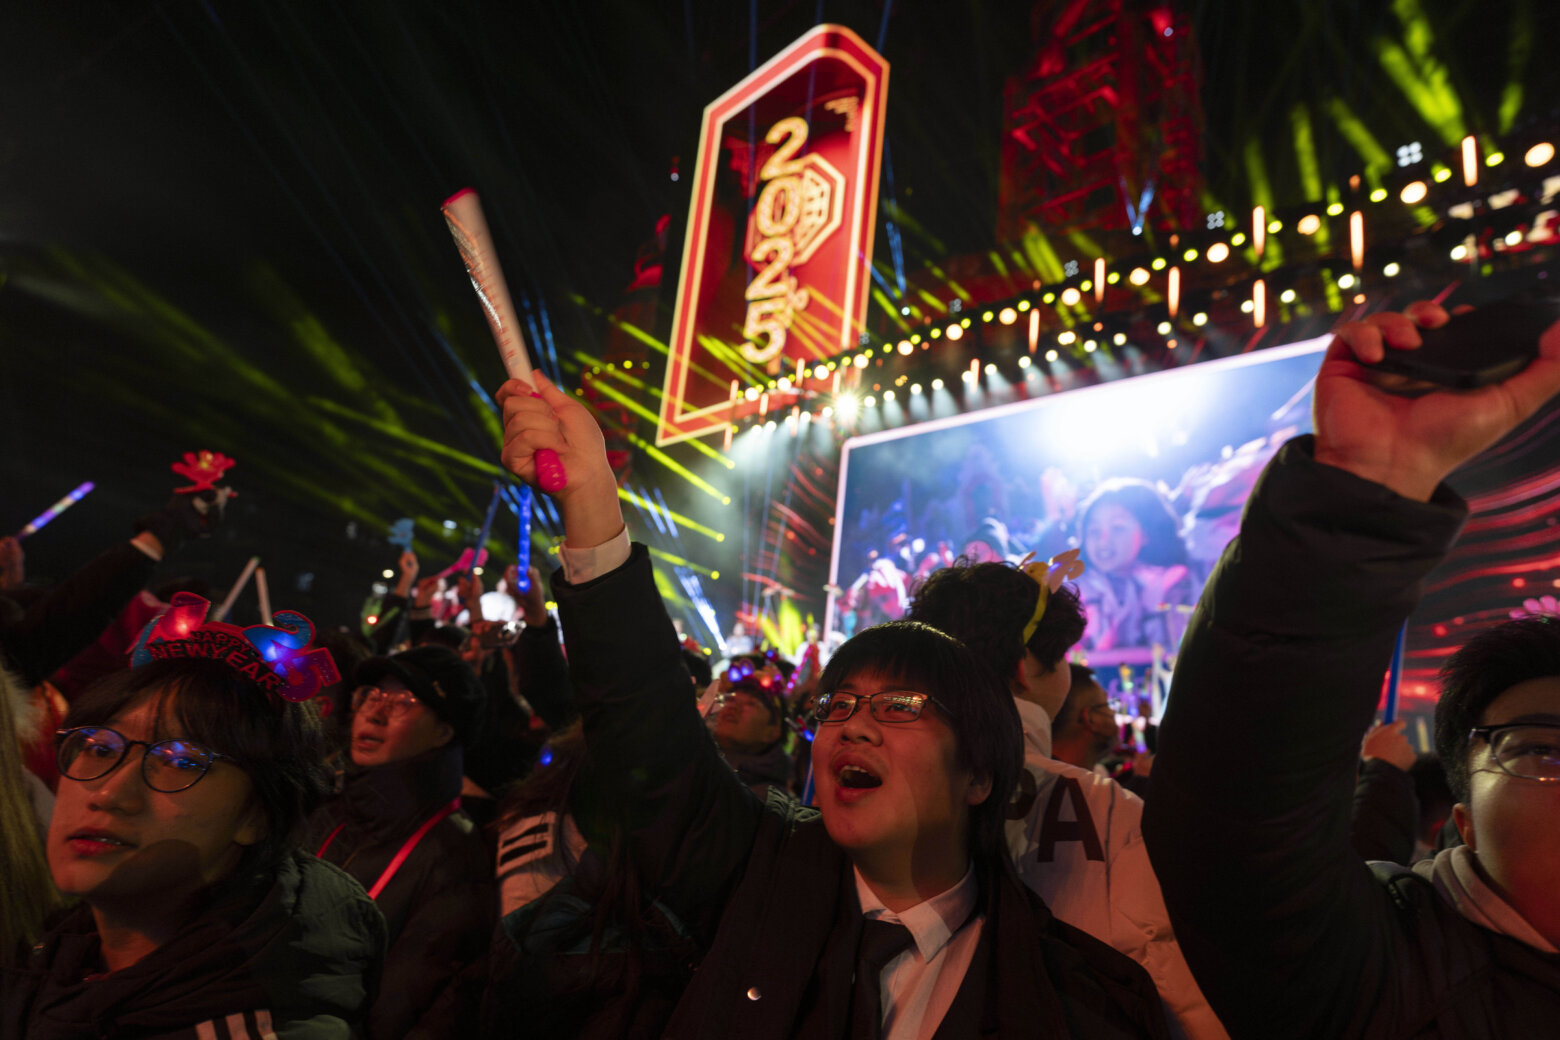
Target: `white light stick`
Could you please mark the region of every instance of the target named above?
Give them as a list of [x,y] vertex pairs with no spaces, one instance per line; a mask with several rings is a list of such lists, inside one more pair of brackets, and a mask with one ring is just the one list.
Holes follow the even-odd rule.
[[[466,187],[445,201],[442,211],[478,297],[508,375],[534,388],[532,370],[524,340],[477,193]],[[535,453],[537,480],[542,490],[553,493],[567,486],[566,474],[555,450],[541,449]]]
[[249,559],[238,579],[233,585],[222,602],[211,616],[210,620],[219,622],[224,620],[239,595],[250,579],[260,561],[260,557],[254,556]]
[[267,626],[272,626],[273,622],[266,573],[264,567],[258,567],[255,572],[255,577],[262,623]]

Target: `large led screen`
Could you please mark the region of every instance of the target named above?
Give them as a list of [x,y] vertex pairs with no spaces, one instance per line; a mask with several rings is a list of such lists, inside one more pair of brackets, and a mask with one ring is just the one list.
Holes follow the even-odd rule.
[[[1160,373],[1130,378],[852,439],[843,448],[829,611],[829,631],[843,635],[903,614],[918,577],[963,555],[1013,560],[1079,548],[1089,570],[1078,583],[1090,622],[1080,650],[1113,688],[1143,676],[1156,660],[1169,664],[1211,568],[1238,529],[1240,511],[1262,467],[1287,438],[1310,430],[1311,388],[1325,338]],[[1424,600],[1409,624],[1403,686],[1405,710],[1424,711],[1435,697],[1435,670],[1475,630],[1525,611],[1560,612],[1560,404],[1555,403],[1450,479],[1473,512],[1457,548],[1426,582]]]

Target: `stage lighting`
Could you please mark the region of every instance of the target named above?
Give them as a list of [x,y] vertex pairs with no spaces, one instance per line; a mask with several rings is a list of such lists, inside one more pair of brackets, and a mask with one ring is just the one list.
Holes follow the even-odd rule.
[[745,398],[749,401],[756,401],[759,395],[759,389],[755,386],[749,386],[744,393]]
[[1206,324],[1209,316],[1203,312],[1197,312],[1192,317],[1192,323],[1196,326],[1200,327]]
[[1297,299],[1297,293],[1292,289],[1285,289],[1280,295],[1280,300],[1285,303],[1292,303]]
[[781,376],[778,380],[776,388],[782,392],[788,392],[791,388],[791,382],[789,376]]
[[1504,241],[1507,246],[1515,246],[1520,244],[1524,238],[1522,230],[1513,230],[1504,236]]
[[1077,336],[1072,330],[1065,330],[1057,335],[1058,342],[1064,345],[1069,345],[1076,342]]
[[1166,335],[1170,334],[1172,327],[1171,323],[1168,321],[1163,321],[1157,325],[1157,332],[1161,335]]
[[967,384],[970,384],[974,382],[976,378],[976,373],[971,370],[965,370],[961,375],[961,380]]
[[1450,251],[1450,257],[1455,261],[1462,261],[1466,259],[1467,255],[1466,245],[1459,244]]
[[898,351],[901,355],[908,356],[913,352],[914,346],[907,340],[901,340],[897,347]]
[[1243,313],[1249,314],[1253,312],[1254,308],[1254,302],[1250,299],[1246,299],[1242,301],[1240,308]]
[[826,405],[821,408],[819,413],[822,418],[828,418],[832,416],[834,412],[833,406]]
[[1524,159],[1525,164],[1530,167],[1537,167],[1547,164],[1555,158],[1555,146],[1549,142],[1539,142],[1530,147],[1525,154]]
[[1113,337],[1114,344],[1118,346],[1125,345],[1127,341],[1126,334],[1118,332]]
[[1282,221],[1275,219],[1268,223],[1267,228],[1268,233],[1273,234],[1280,232],[1283,228]]
[[812,373],[815,380],[820,380],[826,379],[829,371],[825,365],[820,364],[815,366]]
[[1071,306],[1077,305],[1081,299],[1081,293],[1079,289],[1075,287],[1069,287],[1061,293],[1061,300],[1064,305]]
[[1194,248],[1189,248],[1183,255],[1185,261],[1190,262],[1195,261],[1198,255],[1198,251]]
[[933,390],[941,390],[944,386],[944,381],[939,377],[932,380],[931,386]]
[[998,313],[998,319],[1002,325],[1011,325],[1017,320],[1017,311],[1012,307],[1005,307]]
[[1242,232],[1237,232],[1231,236],[1230,244],[1234,247],[1241,247],[1246,243],[1247,239],[1246,235]]
[[923,391],[921,384],[917,383],[911,385],[910,391],[912,395],[920,395]]
[[1051,304],[1055,302],[1056,296],[1053,292],[1047,292],[1042,298],[1042,302],[1046,304]]
[[385,569],[382,573],[383,578],[387,579],[391,579],[395,577],[395,572],[391,569]]
[[443,523],[443,527],[447,530],[455,530],[458,526],[456,522],[452,520],[445,520]]
[[1026,312],[1030,309],[1031,305],[1030,301],[1026,299],[1018,301],[1017,310],[1020,312]]
[[1396,262],[1390,262],[1383,267],[1383,275],[1387,277],[1395,277],[1401,270],[1400,265]]
[[969,329],[972,323],[970,317],[963,317],[960,322],[960,326],[965,329]]
[[963,328],[957,323],[947,326],[946,334],[948,339],[956,341],[962,338],[963,334]]
[[1032,362],[1028,354],[1020,356],[1018,363],[1020,367],[1026,369],[1030,367]]
[[942,335],[942,329],[935,327],[930,330],[929,335],[929,339],[939,339]]
[[1084,346],[1085,352],[1092,353],[1097,349],[1097,344],[1095,340],[1091,339],[1085,342]]
[[777,425],[776,419],[768,419],[763,425],[763,429],[767,432],[773,432]]
[[1168,350],[1173,350],[1177,348],[1179,342],[1173,338],[1167,341],[1166,345]]
[[855,357],[853,361],[854,366],[858,369],[863,369],[867,366],[868,358],[866,354],[860,354]]
[[1493,167],[1499,165],[1504,161],[1504,157],[1503,153],[1496,151],[1488,155],[1485,161],[1487,166]]
[[855,418],[860,408],[860,400],[854,393],[843,393],[836,398],[836,408],[841,418],[848,421]]
[[883,391],[883,398],[885,402],[895,401],[896,397],[895,392],[891,389]]
[[864,407],[870,408],[875,406],[877,402],[875,396],[871,395],[868,395],[862,399],[861,405]]
[[1163,270],[1167,266],[1167,261],[1162,257],[1156,257],[1151,263],[1151,268],[1155,271]]
[[989,324],[990,322],[994,320],[995,314],[989,310],[982,313],[982,321]]
[[1326,210],[1327,214],[1331,216],[1341,215],[1345,208],[1343,204],[1335,201],[1329,204]]
[[1315,214],[1307,214],[1298,221],[1296,229],[1300,234],[1309,236],[1313,235],[1319,231],[1321,226],[1321,221],[1319,216]]
[[1408,183],[1401,189],[1400,198],[1405,204],[1413,205],[1424,201],[1428,194],[1428,187],[1423,180],[1416,180]]
[[1059,355],[1055,349],[1051,349],[1046,352],[1045,357],[1048,362],[1057,362]]
[[1444,166],[1437,166],[1434,171],[1432,177],[1436,183],[1443,183],[1452,177],[1452,170]]
[[1378,187],[1371,192],[1369,196],[1370,201],[1377,203],[1384,201],[1388,195],[1387,189]]
[[1107,283],[1113,285],[1118,283],[1120,279],[1120,273],[1116,271],[1111,271],[1106,279]]
[[1222,242],[1216,242],[1209,246],[1206,256],[1209,261],[1213,263],[1220,263],[1229,257],[1229,246]]
[[1340,289],[1351,289],[1355,284],[1355,278],[1352,274],[1346,273],[1337,278],[1337,283]]
[[1129,282],[1135,286],[1141,286],[1147,283],[1151,277],[1148,271],[1141,267],[1136,267],[1129,273]]

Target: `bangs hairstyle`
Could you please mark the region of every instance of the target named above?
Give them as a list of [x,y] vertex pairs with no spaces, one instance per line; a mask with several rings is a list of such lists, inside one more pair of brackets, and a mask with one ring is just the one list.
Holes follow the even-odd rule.
[[[196,741],[231,758],[248,776],[269,823],[268,835],[255,849],[260,867],[274,864],[290,850],[302,821],[330,790],[330,774],[324,764],[323,730],[318,710],[312,701],[292,703],[271,695],[230,667],[216,660],[186,658],[155,661],[143,666],[111,674],[90,687],[71,707],[62,728],[108,724],[117,716],[146,702],[155,703],[158,722],[152,740],[180,737]],[[166,732],[171,723],[179,732]]]
[[1448,660],[1439,674],[1442,689],[1435,713],[1435,745],[1456,802],[1465,802],[1469,796],[1470,774],[1468,759],[1470,729],[1479,725],[1488,705],[1513,686],[1530,679],[1560,676],[1560,619],[1547,616],[1530,616],[1506,622],[1477,634]]
[[855,676],[872,674],[930,695],[947,706],[953,716],[947,720],[955,734],[959,766],[992,780],[992,790],[984,802],[970,808],[970,852],[982,859],[1006,855],[1002,839],[1005,810],[1016,786],[1023,763],[1022,729],[1015,704],[1004,683],[970,649],[950,635],[919,621],[901,620],[868,628],[847,641],[834,653],[820,678],[819,692],[830,692]]
[[1040,583],[1015,566],[994,562],[975,563],[961,557],[954,565],[934,571],[916,588],[908,616],[949,634],[963,642],[1004,681],[1015,674],[1027,650],[1034,653],[1047,674],[1054,671],[1066,653],[1085,633],[1086,619],[1076,590],[1064,584],[1049,596],[1045,613],[1026,644],[1022,634],[1034,612],[1040,593]]
[[1083,535],[1085,561],[1092,565],[1087,547],[1087,534],[1090,515],[1097,506],[1117,505],[1128,511],[1136,520],[1142,532],[1143,544],[1136,559],[1145,565],[1162,566],[1185,565],[1188,561],[1185,546],[1180,537],[1181,522],[1167,498],[1152,484],[1137,478],[1115,478],[1101,483],[1078,510],[1079,521],[1078,529]]

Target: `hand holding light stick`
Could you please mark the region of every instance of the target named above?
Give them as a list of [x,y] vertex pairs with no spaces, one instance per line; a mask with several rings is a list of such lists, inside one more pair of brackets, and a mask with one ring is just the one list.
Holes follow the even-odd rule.
[[[523,336],[492,241],[478,195],[469,187],[446,199],[442,211],[480,302],[509,377],[533,387],[532,370]],[[555,450],[541,449],[535,455],[537,482],[544,491],[555,493],[567,485],[566,474]]]
[[92,482],[88,481],[81,484],[21,529],[15,537],[20,541],[35,533],[92,491],[96,485]]

